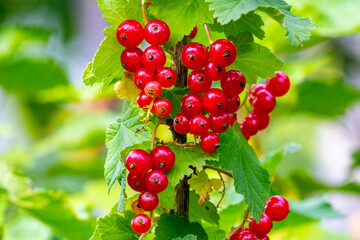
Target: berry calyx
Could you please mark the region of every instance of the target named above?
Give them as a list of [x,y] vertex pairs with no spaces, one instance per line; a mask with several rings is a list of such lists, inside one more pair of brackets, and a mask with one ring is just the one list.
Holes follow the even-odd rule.
[[192,117],[193,115],[202,113],[204,109],[203,106],[203,102],[202,98],[199,94],[193,93],[188,93],[182,98],[181,103],[181,108],[182,110],[187,116]]
[[145,91],[141,91],[138,95],[136,101],[137,99],[137,102],[140,108],[146,109],[146,107],[150,105],[153,99],[153,98],[148,96],[143,92]]
[[131,228],[136,232],[140,234],[147,232],[150,229],[151,225],[151,221],[149,217],[147,215],[143,214],[138,214],[132,219],[131,224]]
[[269,92],[267,90],[263,89],[258,91],[256,96],[252,102],[252,106],[254,107],[254,113],[256,113],[261,116],[269,113],[275,108],[276,104],[276,100],[274,96]]
[[209,52],[210,60],[221,66],[222,66],[226,67],[230,65],[234,62],[236,58],[237,52],[236,48],[232,41],[225,39],[220,39],[211,44]]
[[225,67],[218,65],[213,62],[208,62],[208,63],[205,67],[205,73],[208,78],[213,81],[215,81],[219,80],[225,75],[226,71]]
[[201,136],[207,133],[209,129],[210,125],[209,121],[207,117],[201,114],[196,114],[190,119],[189,124],[190,132],[195,135]]
[[152,81],[150,82],[149,82],[145,85],[144,90],[145,94],[150,97],[155,98],[159,97],[161,95],[162,91],[162,89],[160,83],[156,81]]
[[123,46],[127,48],[130,48],[138,46],[143,40],[144,36],[144,30],[141,24],[138,22],[134,20],[126,20],[120,24],[117,30],[117,39],[119,43]]
[[194,39],[197,34],[198,30],[197,26],[194,26],[190,34],[185,37],[187,37],[191,39]]
[[211,132],[209,132],[201,137],[199,141],[200,148],[205,152],[210,153],[214,152],[219,148],[220,144],[220,138],[218,134]]
[[125,161],[125,165],[129,172],[135,175],[140,175],[146,173],[150,170],[152,164],[150,155],[146,152],[144,150],[138,149],[134,149],[127,154]]
[[181,112],[182,113],[177,114],[174,119],[173,124],[174,129],[177,133],[185,135],[189,133],[190,132],[189,123],[189,119],[185,114]]
[[209,119],[210,123],[210,129],[215,132],[217,133],[221,133],[225,132],[228,128],[230,124],[230,118],[228,113],[224,113],[220,114],[214,114],[210,115]]
[[188,86],[191,91],[198,94],[203,93],[209,89],[210,89],[212,82],[205,74],[206,73],[202,70],[197,70],[192,72],[191,72],[188,77]]
[[169,88],[173,86],[176,82],[177,77],[176,73],[173,69],[168,67],[165,67],[158,70],[156,75],[156,79],[160,84],[161,86],[165,88]]
[[134,84],[141,90],[144,90],[144,88],[148,82],[156,80],[154,72],[152,70],[145,68],[141,68],[137,70],[136,69],[133,80],[134,80]]
[[260,120],[258,116],[254,114],[255,115],[250,115],[245,118],[244,119],[242,123],[242,129],[243,133],[248,136],[252,136],[256,134],[259,131],[260,127]]
[[161,171],[157,170],[153,170],[147,174],[145,180],[145,184],[147,189],[152,192],[158,193],[164,191],[168,185],[168,179],[165,173]]
[[150,69],[154,70],[154,71],[164,67],[164,66],[166,62],[166,56],[164,52],[160,47],[156,46],[151,46],[146,49],[145,50],[142,56],[142,61],[145,67]]
[[249,230],[253,233],[258,237],[260,238],[264,237],[271,231],[273,224],[271,219],[268,215],[264,214],[263,213],[262,217],[258,223],[253,219],[249,221]]
[[274,96],[279,97],[284,95],[289,91],[290,85],[290,81],[287,75],[284,73],[280,71],[276,71],[276,76],[272,78],[269,78],[266,82],[266,89],[274,95]]
[[121,64],[124,69],[129,72],[134,72],[138,69],[143,67],[142,58],[143,53],[141,49],[135,47],[133,48],[128,48],[124,50],[121,54],[120,61],[121,59]]
[[246,84],[246,80],[243,74],[240,72],[236,70],[229,70],[231,71],[227,71],[223,77],[221,78],[220,82],[222,90],[228,95],[230,96],[233,95],[239,95],[245,88]]
[[145,39],[149,44],[158,46],[164,44],[169,40],[170,36],[170,30],[167,24],[164,22],[160,20],[151,20],[151,21],[147,23],[144,29],[144,35]]
[[144,213],[144,211],[140,206],[138,202],[138,200],[136,200],[132,203],[131,208],[132,206],[132,211],[136,214],[140,214]]
[[230,126],[234,126],[233,125],[237,120],[237,113],[231,113],[227,114],[229,115],[229,122]]
[[209,58],[209,54],[207,48],[203,45],[199,43],[190,43],[183,48],[181,55],[182,63],[183,61],[184,66],[192,70],[199,70],[203,68],[207,63]]
[[161,117],[165,117],[169,115],[171,113],[172,109],[172,103],[167,99],[161,98],[163,99],[159,99],[155,100],[153,107],[153,111],[157,116]]
[[154,170],[167,171],[171,169],[174,165],[175,161],[175,155],[174,153],[169,147],[165,146],[157,146],[152,150],[150,154],[152,158],[152,169]]
[[151,211],[155,209],[158,205],[159,201],[157,194],[149,191],[145,191],[141,193],[138,199],[138,204],[139,202],[140,207],[146,211]]
[[221,90],[216,88],[212,88],[205,92],[204,96],[203,97],[203,104],[206,111],[212,114],[219,113],[221,113],[225,111],[227,103],[227,97],[225,93]]
[[271,196],[266,203],[265,209],[265,213],[274,221],[280,221],[284,220],[287,216],[289,212],[289,204],[287,200],[284,197],[280,196]]
[[235,112],[239,109],[241,102],[240,97],[238,95],[234,95],[232,96],[228,96],[227,101],[226,112],[231,113]]
[[146,174],[145,173],[140,175],[135,175],[131,173],[129,173],[127,178],[127,182],[128,184],[134,191],[141,192],[146,190],[145,182],[145,178]]

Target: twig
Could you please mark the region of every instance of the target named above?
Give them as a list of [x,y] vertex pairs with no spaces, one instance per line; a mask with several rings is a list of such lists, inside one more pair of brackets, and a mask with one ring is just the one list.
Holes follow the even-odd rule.
[[206,33],[210,44],[211,46],[213,42],[211,36],[209,28],[207,22],[206,24],[205,22],[204,27],[206,31]]
[[154,103],[155,99],[153,99],[149,106],[149,108],[148,108],[146,117],[144,119],[145,121],[143,125],[139,130],[139,128],[135,131],[135,135],[140,131],[144,129],[146,125],[149,120],[150,116]]
[[196,142],[192,143],[181,144],[176,141],[169,142],[159,141],[158,140],[157,144],[166,145],[172,144],[177,146],[181,146],[185,148],[185,149],[190,148],[196,146]]
[[154,147],[154,144],[156,136],[156,133],[158,128],[161,124],[165,124],[166,122],[166,120],[158,120],[155,126],[154,127],[152,135],[151,145],[150,149],[151,151]]
[[170,211],[165,208],[159,203],[159,205],[160,209],[166,213],[170,213]]
[[222,173],[232,178],[233,178],[233,175],[229,172],[226,171],[219,168],[213,167],[209,165],[206,165],[202,168],[205,169],[211,169]]
[[139,239],[140,240],[142,240],[145,236],[146,233],[145,233],[141,234],[141,235]]
[[252,84],[249,84],[248,91],[247,89],[245,97],[241,104],[239,108],[240,109],[245,105],[249,95],[249,93],[251,90]]
[[142,10],[143,20],[145,25],[148,23],[148,19],[147,18],[145,6],[146,0],[142,0]]
[[225,240],[230,239],[230,238],[238,229],[243,228],[249,216],[249,207],[247,207],[246,211],[245,209],[244,217],[242,221],[242,222],[239,227],[232,229],[232,231],[226,236],[227,237],[222,240]]
[[223,185],[223,188],[222,195],[216,207],[216,208],[220,208],[219,207],[221,203],[224,198],[226,189],[225,182],[221,174],[221,172],[218,172],[219,175]]

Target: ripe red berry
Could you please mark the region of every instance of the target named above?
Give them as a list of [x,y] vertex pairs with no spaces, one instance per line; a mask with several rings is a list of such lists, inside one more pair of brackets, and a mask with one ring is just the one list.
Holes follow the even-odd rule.
[[168,185],[168,179],[165,173],[161,171],[157,170],[153,170],[147,174],[145,180],[145,184],[147,189],[152,192],[158,193],[164,191]]
[[279,97],[285,95],[288,91],[290,87],[290,81],[287,75],[284,73],[280,71],[278,71],[277,73],[276,71],[276,76],[272,78],[269,78],[266,83],[266,89],[274,95],[274,96]]
[[262,216],[262,217],[258,223],[253,219],[249,221],[249,230],[253,233],[258,237],[261,238],[266,236],[271,230],[273,226],[272,220],[264,213]]
[[176,82],[177,77],[176,72],[172,69],[168,67],[165,67],[158,70],[156,75],[156,79],[160,84],[161,86],[165,88],[169,88],[173,86]]
[[192,117],[193,115],[202,113],[204,109],[203,106],[203,102],[202,98],[199,94],[193,93],[189,93],[185,95],[181,101],[181,108],[182,110],[187,116]]
[[265,207],[265,213],[274,221],[280,221],[284,220],[287,216],[289,212],[289,206],[288,202],[284,197],[280,196],[273,196],[268,199],[268,200]]
[[123,46],[127,48],[130,48],[138,46],[142,41],[144,37],[144,30],[141,24],[138,22],[134,20],[126,20],[120,24],[117,30],[117,39],[119,43]]
[[138,95],[136,101],[137,99],[137,102],[140,108],[146,109],[146,106],[149,106],[151,103],[153,99],[153,98],[148,96],[143,92],[145,91],[141,91]]
[[248,139],[252,136],[250,135],[246,132],[246,128],[244,131],[244,127],[241,123],[240,128],[241,130],[243,135],[246,140],[250,140]]
[[187,116],[183,113],[182,112],[178,114],[177,114],[174,119],[173,124],[174,129],[177,133],[185,135],[189,133],[190,131],[189,124],[189,120]]
[[138,149],[134,149],[127,154],[125,161],[126,168],[130,171],[129,172],[135,175],[140,175],[146,173],[150,170],[152,164],[150,155],[146,152],[144,150]]
[[126,71],[130,72],[134,72],[138,69],[143,67],[142,58],[143,53],[141,49],[137,48],[126,48],[121,54],[121,64]]
[[164,22],[160,20],[151,20],[151,21],[147,23],[144,29],[144,35],[145,39],[149,44],[158,46],[164,44],[169,40],[170,36],[170,30],[167,24]]
[[166,62],[166,56],[164,52],[160,47],[156,46],[151,46],[146,49],[145,50],[142,56],[142,61],[145,67],[150,69],[154,70],[154,71],[164,67],[164,66]]
[[229,120],[230,118],[229,122],[230,126],[234,126],[233,125],[237,120],[237,113],[231,113],[227,114],[229,115]]
[[155,100],[153,108],[153,112],[158,116],[161,117],[165,117],[169,115],[171,113],[172,109],[172,103],[167,99],[161,98],[163,99],[159,99]]
[[274,96],[271,93],[264,89],[259,91],[258,92],[255,98],[252,102],[252,106],[254,107],[254,113],[256,113],[261,116],[269,113],[275,108],[276,104],[276,100]]
[[215,81],[219,80],[225,75],[226,71],[225,67],[223,67],[214,63],[215,62],[208,62],[206,66],[205,67],[205,73],[208,78],[213,81]]
[[268,236],[266,235],[265,237],[261,238],[256,238],[259,240],[270,240]]
[[217,113],[221,113],[225,111],[227,103],[227,97],[223,91],[219,89],[215,88],[213,88],[206,91],[203,97],[203,104],[206,111],[213,114]]
[[157,146],[151,151],[152,163],[152,169],[155,170],[166,171],[170,170],[173,166],[175,162],[175,156],[174,152],[168,147],[166,146]]
[[136,214],[140,214],[144,213],[144,211],[140,206],[138,202],[138,200],[136,200],[132,203],[131,208],[132,206],[132,211]]
[[259,130],[260,126],[260,120],[258,116],[254,114],[255,115],[250,115],[245,118],[244,119],[242,123],[242,130],[247,134],[245,135],[251,136],[255,135]]
[[143,214],[138,214],[132,219],[131,223],[131,227],[133,230],[134,231],[140,234],[147,232],[150,229],[151,225],[151,221],[149,217],[147,215]]
[[236,112],[240,106],[240,97],[237,95],[231,95],[233,96],[228,96],[227,100],[226,111],[226,112],[231,113]]
[[209,121],[207,117],[201,114],[196,114],[190,119],[189,124],[190,132],[195,135],[201,136],[207,133],[209,129],[210,125]]
[[199,70],[203,68],[207,63],[209,58],[209,54],[207,48],[203,45],[199,43],[190,43],[183,48],[181,55],[182,61],[184,65],[185,66],[190,69],[195,70]]
[[153,81],[149,82],[145,85],[144,90],[145,94],[150,97],[156,98],[160,96],[162,92],[162,89],[160,83],[156,81]]
[[201,137],[199,141],[200,148],[205,152],[210,153],[214,152],[215,151],[219,148],[220,144],[220,138],[218,134],[211,132],[209,132]]
[[265,84],[258,84],[254,86],[253,86],[250,91],[249,94],[249,102],[251,105],[253,101],[257,95],[260,90],[266,89],[266,88]]
[[136,69],[133,80],[134,80],[134,84],[141,90],[144,90],[144,88],[148,82],[156,80],[154,72],[152,70],[145,68],[141,68],[137,70]]
[[225,39],[219,39],[212,44],[209,52],[210,60],[221,66],[225,66],[225,67],[230,65],[235,61],[237,53],[237,50],[235,46],[232,41]]
[[221,133],[225,132],[228,128],[230,124],[230,118],[228,113],[223,113],[219,114],[214,114],[210,115],[209,119],[210,123],[210,129],[215,132],[217,133]]
[[194,26],[190,34],[185,37],[187,37],[191,39],[194,39],[197,34],[198,30],[197,26]]
[[231,71],[227,71],[223,77],[222,77],[220,82],[222,90],[228,95],[230,96],[233,95],[238,95],[245,89],[246,81],[246,80],[243,74],[240,72],[236,70],[229,70]]
[[259,130],[263,130],[267,128],[269,124],[270,120],[270,118],[269,114],[266,114],[262,116],[259,116],[260,122]]
[[152,5],[152,2],[147,2],[148,6]]
[[236,229],[238,230],[230,236],[230,240],[237,240],[238,239],[238,235],[245,230],[242,228],[238,228],[240,229]]
[[202,70],[195,70],[190,73],[188,77],[188,86],[191,91],[198,94],[203,93],[209,89],[210,89],[212,82],[205,74],[206,73]]
[[159,199],[156,193],[148,191],[145,191],[141,193],[138,199],[140,207],[146,211],[151,211],[155,209],[158,205],[159,201]]
[[129,173],[127,178],[127,182],[128,184],[134,191],[141,192],[146,190],[145,182],[145,178],[146,174],[145,173],[140,175],[135,175],[131,173]]
[[237,240],[254,240],[255,238],[254,234],[252,233],[247,229],[243,230],[245,231],[240,232],[236,239]]

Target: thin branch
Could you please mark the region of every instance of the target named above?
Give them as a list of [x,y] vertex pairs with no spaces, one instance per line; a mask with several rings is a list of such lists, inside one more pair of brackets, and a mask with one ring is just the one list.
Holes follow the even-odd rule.
[[249,84],[248,91],[247,89],[245,97],[241,104],[239,108],[240,109],[245,105],[248,99],[249,94],[251,90],[252,84]]
[[155,126],[154,127],[152,135],[151,145],[150,149],[151,151],[154,147],[154,143],[156,138],[156,134],[158,127],[162,124],[166,124],[166,120],[158,120]]
[[181,146],[185,148],[185,149],[190,148],[190,149],[195,146],[196,146],[196,141],[193,143],[189,143],[181,144],[176,141],[169,142],[159,141],[158,140],[157,144],[166,145],[172,144],[177,146]]
[[209,28],[207,22],[206,24],[205,22],[204,27],[206,31],[207,36],[209,41],[209,43],[211,46],[213,42],[211,36]]
[[219,207],[221,203],[224,198],[226,189],[225,182],[220,172],[218,172],[219,175],[223,185],[223,188],[222,195],[216,207],[216,208],[220,208]]
[[146,233],[145,233],[141,234],[141,235],[139,239],[140,240],[144,239]]
[[245,224],[248,219],[249,215],[249,207],[247,207],[246,211],[245,209],[244,217],[242,221],[242,222],[239,227],[232,229],[232,231],[222,240],[225,240],[230,239],[230,238],[234,233],[238,231],[238,229],[243,228]]
[[144,129],[150,118],[150,114],[151,114],[155,99],[153,99],[149,106],[149,109],[148,107],[146,118],[145,116],[144,120],[145,121],[143,125],[139,130],[139,128],[135,131],[135,135],[139,132]]
[[219,168],[213,167],[209,165],[206,165],[202,168],[205,169],[211,169],[217,171],[226,175],[232,178],[233,178],[233,176],[230,172],[223,170]]
[[146,0],[142,0],[142,11],[143,19],[145,26],[148,22],[148,19],[147,18],[145,4],[146,4]]

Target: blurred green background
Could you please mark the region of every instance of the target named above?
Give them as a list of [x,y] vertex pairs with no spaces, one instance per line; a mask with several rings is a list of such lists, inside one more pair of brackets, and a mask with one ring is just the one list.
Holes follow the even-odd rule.
[[[90,61],[103,37],[103,29],[107,26],[94,0],[2,0],[0,4],[0,239],[11,240],[88,239],[94,229],[96,217],[105,215],[118,200],[119,186],[114,187],[109,196],[103,174],[103,167],[106,151],[104,144],[106,127],[121,111],[121,101],[117,99],[112,87],[104,89],[85,87],[82,83],[82,71]],[[285,63],[285,71],[293,82],[289,94],[279,100],[277,107],[272,114],[269,128],[250,141],[260,156],[285,146],[285,156],[278,169],[274,181],[273,192],[279,192],[290,199],[314,199],[304,203],[314,211],[305,218],[294,215],[270,233],[271,239],[360,239],[360,25],[360,0],[289,0],[295,14],[304,17],[310,17],[317,25],[310,40],[304,44],[303,48],[291,46],[283,36],[285,30],[269,18],[265,18],[266,38],[260,42],[271,48]],[[231,189],[227,193],[224,205],[239,203]],[[330,209],[323,199],[331,203],[336,212]],[[227,216],[224,208],[219,216]]]

